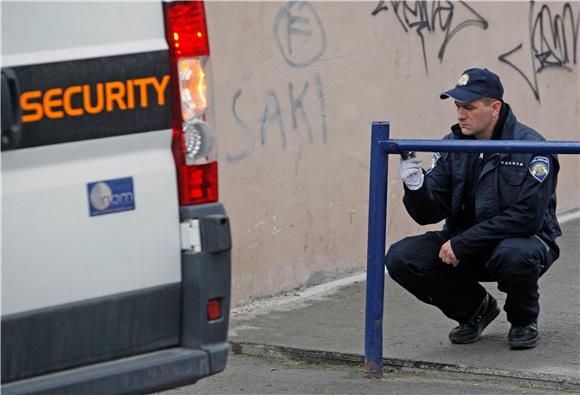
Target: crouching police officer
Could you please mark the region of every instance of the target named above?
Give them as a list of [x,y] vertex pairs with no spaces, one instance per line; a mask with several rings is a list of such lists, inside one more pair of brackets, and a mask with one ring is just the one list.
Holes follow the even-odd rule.
[[[405,191],[403,201],[410,216],[421,225],[436,223],[445,219],[443,230],[406,238],[392,245],[385,258],[385,264],[391,277],[420,300],[437,307],[448,317],[460,323],[449,334],[450,342],[462,344],[478,341],[485,327],[500,314],[497,302],[479,282],[497,281],[499,290],[507,294],[504,310],[511,325],[508,335],[509,346],[513,349],[534,348],[539,338],[537,322],[539,311],[538,280],[559,256],[559,248],[554,240],[562,233],[556,218],[556,187],[559,164],[556,156],[510,153],[490,154],[468,153],[435,153],[431,169],[423,171],[420,160],[412,155],[402,157],[400,167]],[[540,134],[517,121],[509,105],[503,101],[503,87],[498,76],[486,69],[473,68],[464,71],[454,88],[441,94],[441,99],[452,98],[455,103],[458,121],[444,139],[459,140],[544,140]]]

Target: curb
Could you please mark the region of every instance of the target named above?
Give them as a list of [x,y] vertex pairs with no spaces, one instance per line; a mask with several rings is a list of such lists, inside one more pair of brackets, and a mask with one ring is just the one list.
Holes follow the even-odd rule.
[[[465,376],[477,376],[480,380],[485,378],[506,379],[528,386],[569,392],[580,393],[580,380],[573,377],[558,375],[494,369],[486,368],[475,368],[461,365],[393,358],[383,358],[383,366],[386,374],[404,370],[408,372],[434,371],[443,372]],[[364,356],[358,354],[302,349],[290,347],[265,344],[230,341],[231,353],[256,357],[280,360],[291,360],[306,363],[357,367],[364,368]]]

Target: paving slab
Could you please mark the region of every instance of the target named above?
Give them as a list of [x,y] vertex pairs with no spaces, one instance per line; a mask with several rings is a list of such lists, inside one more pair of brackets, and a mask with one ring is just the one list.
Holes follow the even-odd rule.
[[[387,277],[385,288],[383,341],[385,358],[425,366],[431,369],[463,369],[467,372],[565,382],[580,387],[580,220],[576,219],[563,225],[564,236],[559,239],[562,252],[560,258],[540,281],[541,309],[539,324],[541,339],[536,348],[529,350],[509,350],[506,337],[510,326],[503,312],[486,330],[481,340],[473,344],[465,345],[451,344],[447,338],[448,331],[457,324],[448,319],[436,309],[420,302]],[[240,313],[232,317],[230,340],[234,345],[248,343],[282,347],[317,352],[321,351],[346,355],[364,355],[365,282],[361,281],[319,298],[303,303],[294,308],[286,307],[280,311],[270,311],[264,314],[248,314]],[[495,288],[495,283],[484,284],[502,305],[506,297]]]

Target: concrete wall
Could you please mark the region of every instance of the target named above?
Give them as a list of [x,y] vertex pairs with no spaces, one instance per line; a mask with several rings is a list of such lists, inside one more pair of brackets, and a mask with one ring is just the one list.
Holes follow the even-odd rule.
[[[206,4],[212,50],[214,104],[219,141],[221,200],[225,203],[233,225],[233,302],[237,304],[365,268],[366,262],[370,123],[374,120],[390,120],[392,138],[441,138],[456,119],[453,102],[439,100],[439,93],[453,86],[464,69],[475,66],[489,68],[501,76],[506,92],[505,100],[511,104],[518,119],[541,132],[547,139],[580,140],[579,43],[580,3],[526,2],[375,2],[210,2]],[[398,174],[398,158],[390,158],[388,228],[390,241],[423,230],[409,219],[401,203],[402,186]],[[559,212],[580,207],[580,157],[562,155],[559,191]],[[424,155],[426,167],[431,155]]]

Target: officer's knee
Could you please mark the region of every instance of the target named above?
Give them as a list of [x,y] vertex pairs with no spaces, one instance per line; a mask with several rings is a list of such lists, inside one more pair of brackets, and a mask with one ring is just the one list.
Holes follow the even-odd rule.
[[388,272],[390,276],[394,278],[398,275],[406,271],[406,267],[405,250],[402,246],[401,240],[391,246],[388,251],[385,257],[385,265]]
[[538,275],[540,270],[539,266],[540,258],[536,251],[530,251],[526,250],[519,245],[516,240],[506,239],[498,245],[487,264],[488,270],[494,275],[500,277],[530,275]]

